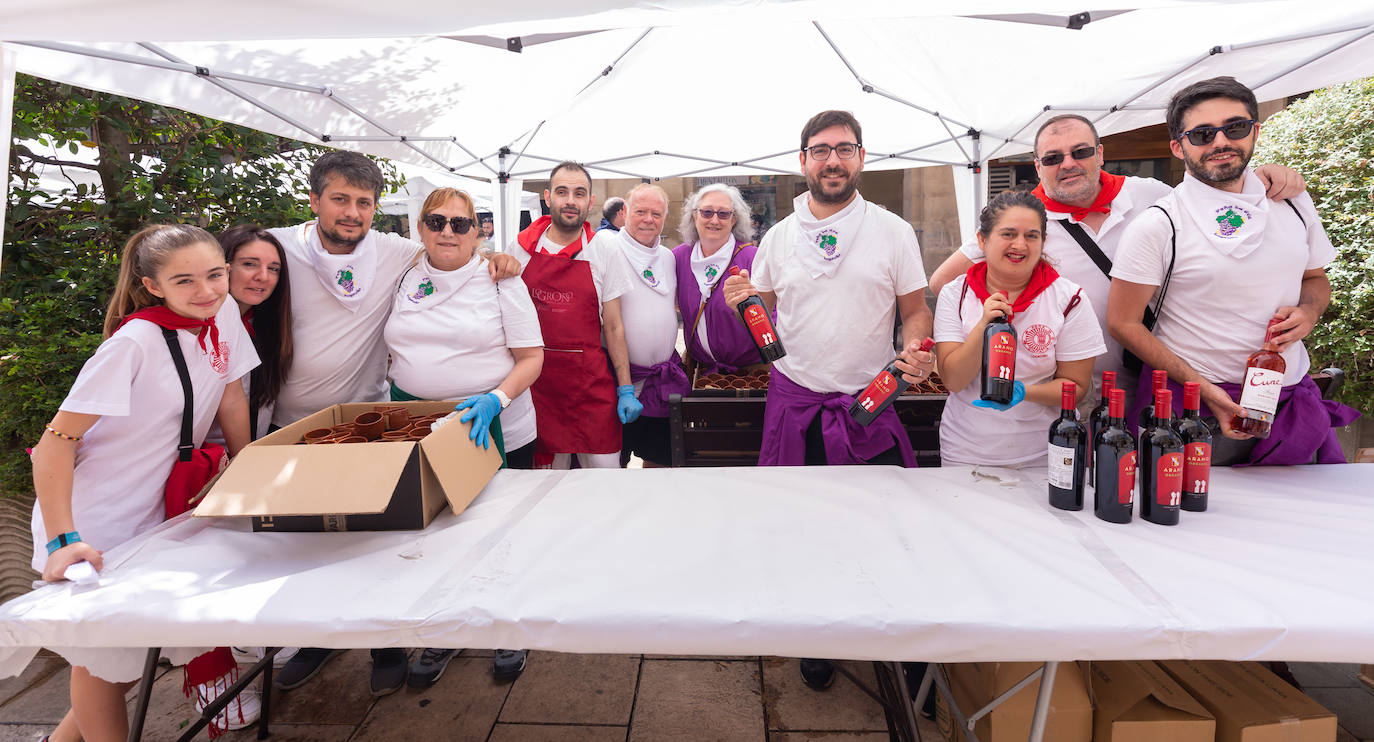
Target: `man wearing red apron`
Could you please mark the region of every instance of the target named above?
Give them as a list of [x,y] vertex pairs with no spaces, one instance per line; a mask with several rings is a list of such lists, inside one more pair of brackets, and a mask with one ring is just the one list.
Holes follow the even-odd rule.
[[545,344],[545,361],[541,375],[531,388],[536,414],[537,432],[536,467],[563,468],[570,466],[572,453],[578,455],[580,467],[618,468],[623,424],[634,421],[642,409],[632,386],[619,298],[631,288],[631,277],[618,256],[591,245],[592,230],[586,219],[593,202],[590,177],[582,166],[568,162],[554,168],[544,198],[551,211],[518,235],[516,256],[524,265],[522,276],[537,311]]

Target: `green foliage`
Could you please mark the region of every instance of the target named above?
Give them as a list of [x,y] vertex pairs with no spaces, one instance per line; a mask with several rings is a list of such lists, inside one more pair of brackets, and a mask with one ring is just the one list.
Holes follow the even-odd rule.
[[[104,310],[118,270],[119,254],[127,237],[146,224],[189,223],[217,232],[242,222],[279,227],[311,218],[307,198],[309,165],[328,150],[163,106],[21,75],[16,79],[3,264],[0,270],[0,386],[0,497],[31,497],[31,476],[24,448],[33,444],[62,401],[81,366],[100,342]],[[45,169],[85,175],[54,194],[39,187],[38,171]],[[390,186],[400,182],[394,166],[379,162]]]
[[1306,178],[1307,187],[1339,257],[1327,268],[1332,287],[1332,304],[1306,342],[1315,368],[1334,366],[1342,368],[1348,377],[1339,399],[1367,414],[1374,413],[1374,332],[1369,321],[1374,315],[1374,77],[1322,89],[1271,116],[1264,124],[1256,152],[1256,161],[1281,163],[1297,170]]

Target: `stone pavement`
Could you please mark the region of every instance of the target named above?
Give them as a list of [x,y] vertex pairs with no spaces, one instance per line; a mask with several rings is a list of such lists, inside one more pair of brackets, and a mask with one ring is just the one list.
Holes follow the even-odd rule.
[[[280,742],[389,742],[405,740],[471,740],[477,742],[650,742],[662,740],[769,742],[879,742],[887,739],[885,720],[879,705],[841,673],[827,692],[812,692],[801,681],[797,660],[768,657],[680,657],[656,655],[580,655],[532,651],[525,674],[512,683],[498,683],[492,678],[490,651],[464,650],[433,689],[407,689],[377,700],[367,692],[368,652],[356,649],[336,658],[310,683],[294,691],[274,693],[270,739]],[[32,742],[51,729],[66,710],[68,669],[60,659],[40,655],[19,678],[0,681],[0,742]],[[1291,667],[1310,695],[1337,714],[1342,728],[1337,742],[1374,742],[1374,693],[1357,679],[1358,665],[1293,663]],[[156,685],[144,739],[153,742],[174,741],[193,715],[190,704],[181,695],[181,670],[164,670]],[[872,686],[873,674],[870,663],[850,662],[843,666]],[[221,736],[225,742],[256,740],[254,728]],[[933,723],[922,720],[922,739],[931,742],[941,739]]]

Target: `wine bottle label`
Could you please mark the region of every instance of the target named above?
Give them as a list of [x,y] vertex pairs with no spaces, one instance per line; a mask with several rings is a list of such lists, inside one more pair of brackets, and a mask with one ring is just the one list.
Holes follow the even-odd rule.
[[989,343],[988,354],[988,371],[993,377],[1009,380],[1015,380],[1015,339],[1010,332],[998,332],[993,335]]
[[1118,500],[1120,505],[1129,506],[1133,504],[1137,478],[1137,451],[1131,451],[1120,457],[1118,464],[1119,479],[1118,486]]
[[1048,479],[1051,486],[1063,489],[1072,489],[1074,481],[1075,459],[1075,449],[1061,446],[1050,443],[1048,447]]
[[1254,410],[1273,415],[1276,411],[1281,394],[1284,372],[1256,367],[1250,367],[1246,371],[1239,404],[1248,410]]
[[1210,472],[1211,444],[1203,442],[1193,442],[1185,445],[1184,472],[1184,487],[1188,493],[1196,495],[1208,494]]
[[860,407],[866,411],[872,412],[878,408],[890,397],[896,392],[898,385],[898,380],[886,369],[875,378],[861,394],[857,401]]
[[1183,481],[1183,452],[1171,452],[1162,454],[1156,463],[1155,491],[1154,495],[1156,504],[1165,507],[1176,507],[1180,506]]
[[772,344],[777,341],[773,326],[764,308],[756,303],[745,306],[745,319],[747,326],[750,331],[757,346],[761,348]]

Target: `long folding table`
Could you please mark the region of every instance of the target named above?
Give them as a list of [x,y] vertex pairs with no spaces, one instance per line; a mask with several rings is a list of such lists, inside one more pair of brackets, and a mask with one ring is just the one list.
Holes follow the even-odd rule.
[[1374,663],[1374,464],[1214,470],[1210,510],[1185,514],[1177,527],[1105,523],[1084,511],[1063,512],[1047,506],[1044,470],[859,467],[689,469],[500,472],[464,514],[443,513],[422,532],[253,533],[244,521],[181,517],[108,552],[100,585],[51,584],[0,606],[0,677],[20,673],[40,646],[123,646],[520,647],[568,652],[767,655],[931,662],[1016,661],[1055,662],[1077,660],[1194,658]]

